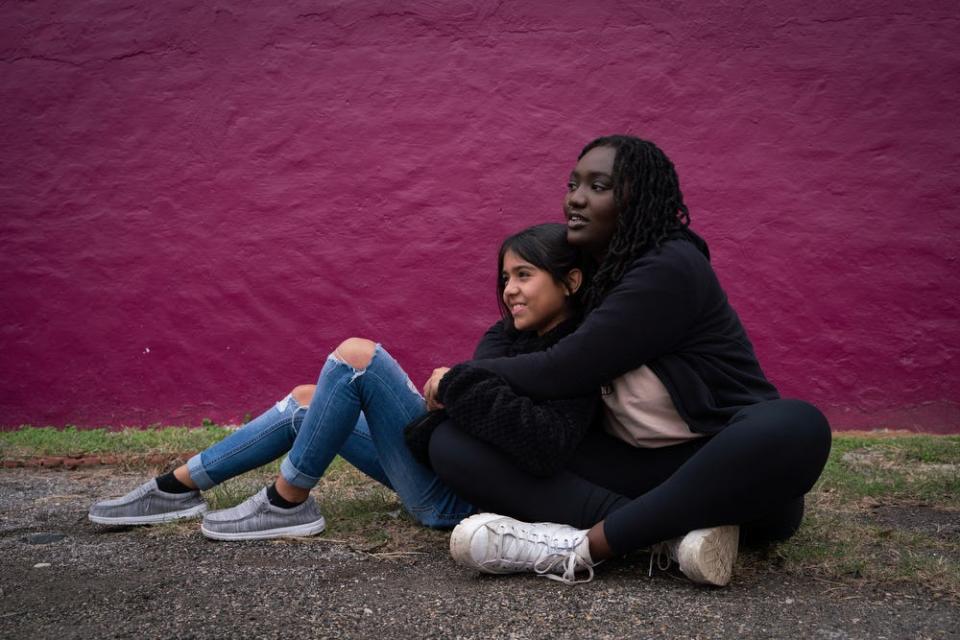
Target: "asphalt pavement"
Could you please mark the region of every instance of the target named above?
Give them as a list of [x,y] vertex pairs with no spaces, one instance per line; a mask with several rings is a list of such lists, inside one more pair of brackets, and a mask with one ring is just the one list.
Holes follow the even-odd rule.
[[960,638],[960,608],[957,603],[912,585],[880,586],[854,580],[839,582],[786,573],[773,566],[739,570],[728,588],[712,589],[692,584],[676,572],[656,572],[648,578],[645,557],[602,565],[593,583],[571,586],[532,576],[483,577],[452,564],[443,543],[413,544],[404,552],[376,555],[319,536],[308,541],[209,542],[193,527],[108,529],[86,521],[89,502],[107,495],[117,495],[141,482],[141,474],[104,468],[83,470],[0,469],[0,638],[378,638],[804,638],[843,639]]

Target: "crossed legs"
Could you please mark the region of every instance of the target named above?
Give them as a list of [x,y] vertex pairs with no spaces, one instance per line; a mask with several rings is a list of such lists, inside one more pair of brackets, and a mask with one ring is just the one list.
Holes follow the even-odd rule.
[[694,529],[740,523],[746,541],[789,537],[800,524],[803,496],[818,478],[829,453],[831,437],[828,424],[818,409],[796,400],[777,400],[746,407],[717,435],[662,449],[636,449],[599,432],[590,434],[564,472],[550,478],[535,478],[518,470],[498,450],[467,435],[448,422],[436,430],[430,444],[431,462],[441,479],[480,508],[524,520],[558,522],[589,530],[590,550],[596,560],[618,555],[682,535]]

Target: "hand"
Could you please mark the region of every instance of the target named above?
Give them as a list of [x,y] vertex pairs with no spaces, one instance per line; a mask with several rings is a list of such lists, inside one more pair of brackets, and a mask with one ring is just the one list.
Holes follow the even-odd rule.
[[429,410],[442,409],[443,405],[438,401],[438,391],[440,382],[445,374],[451,369],[448,367],[441,367],[435,369],[430,377],[424,385],[423,394]]

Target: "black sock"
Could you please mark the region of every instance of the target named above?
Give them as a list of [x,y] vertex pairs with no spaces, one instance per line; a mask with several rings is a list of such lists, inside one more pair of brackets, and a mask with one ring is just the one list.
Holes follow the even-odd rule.
[[169,472],[156,478],[157,485],[160,490],[167,493],[175,493],[175,494],[191,492],[196,490],[185,485],[176,478],[173,472]]
[[279,494],[274,483],[267,488],[267,497],[270,504],[276,507],[286,509],[292,508],[300,505],[306,501],[294,502],[288,501]]

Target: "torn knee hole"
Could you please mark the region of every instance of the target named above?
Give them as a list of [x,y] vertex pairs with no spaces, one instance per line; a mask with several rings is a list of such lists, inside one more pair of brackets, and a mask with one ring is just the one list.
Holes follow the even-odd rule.
[[316,388],[316,385],[299,385],[293,389],[290,395],[296,401],[299,406],[306,406],[310,404]]
[[376,346],[375,342],[362,338],[349,338],[340,344],[333,353],[342,362],[357,370],[362,370],[368,367],[373,358]]

